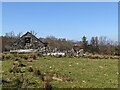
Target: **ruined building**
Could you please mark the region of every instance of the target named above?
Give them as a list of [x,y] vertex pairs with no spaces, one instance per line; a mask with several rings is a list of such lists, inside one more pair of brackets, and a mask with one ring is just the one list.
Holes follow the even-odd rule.
[[18,39],[20,40],[18,40],[13,44],[12,49],[12,50],[25,49],[39,49],[45,47],[47,47],[48,44],[44,42],[43,42],[32,34],[33,33],[28,32],[27,33],[23,35],[23,36]]

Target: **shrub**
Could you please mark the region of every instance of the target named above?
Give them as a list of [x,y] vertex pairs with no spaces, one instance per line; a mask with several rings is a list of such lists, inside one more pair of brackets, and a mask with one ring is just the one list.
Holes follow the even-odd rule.
[[37,54],[38,57],[42,57],[43,55],[40,53]]
[[33,72],[33,69],[31,65],[28,69],[29,72]]
[[0,54],[3,60],[5,59],[5,55],[6,54],[2,53]]
[[20,73],[21,71],[21,69],[17,67],[13,67],[12,70],[13,73]]
[[26,67],[26,64],[20,63],[19,63],[18,67]]
[[18,67],[20,63],[18,61],[14,61],[13,63],[13,67],[16,66]]
[[39,76],[40,74],[41,76],[41,71],[39,69],[35,69],[35,73],[34,71],[35,75]]
[[21,59],[16,58],[15,61],[19,61]]
[[6,60],[10,60],[11,59],[11,55],[10,54],[6,54],[5,57]]
[[47,90],[52,90],[52,84],[51,86],[50,82],[46,81],[44,81],[44,89]]
[[27,79],[29,78],[25,79],[24,80],[22,84],[23,86],[21,87],[26,88],[26,85],[27,87],[30,83],[31,82]]
[[63,56],[61,55],[57,55],[54,57],[60,58]]
[[110,59],[120,59],[120,57],[118,56],[110,56]]
[[14,71],[10,68],[9,71],[11,73]]
[[19,54],[18,57],[20,57],[22,59],[28,60],[29,55],[25,54]]
[[23,68],[20,68],[20,73],[25,73],[25,67],[21,67]]
[[20,85],[21,83],[20,79],[18,77],[15,81],[17,85]]
[[32,58],[35,60],[37,59],[37,57],[34,53],[31,57]]
[[6,80],[4,80],[6,79],[2,78],[2,84],[5,84],[10,82]]

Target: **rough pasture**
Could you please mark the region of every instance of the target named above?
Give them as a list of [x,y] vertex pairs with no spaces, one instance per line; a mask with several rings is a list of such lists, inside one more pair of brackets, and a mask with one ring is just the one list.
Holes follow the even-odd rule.
[[[23,72],[23,77],[28,79],[28,80],[30,84],[26,87],[29,88],[42,88],[44,87],[44,83],[42,81],[35,73],[36,68],[40,70],[42,74],[46,75],[46,78],[51,80],[50,83],[53,89],[54,88],[117,88],[118,82],[118,59],[95,59],[81,58],[71,57],[73,58],[65,57],[58,58],[56,57],[42,56],[32,59],[32,61],[30,57],[29,56],[26,60],[25,57],[24,55],[24,59],[20,58],[19,60],[21,60],[22,64],[27,66],[22,67],[22,70],[26,72],[24,74]],[[3,84],[3,87],[11,86],[13,87],[17,87],[14,82],[12,83],[8,83],[14,81],[16,77],[20,78],[21,77],[21,73],[13,74],[15,73],[10,73],[10,71],[9,71],[13,65],[13,63],[17,62],[18,61],[7,59],[3,61],[2,62],[2,74],[4,81],[9,82]]]

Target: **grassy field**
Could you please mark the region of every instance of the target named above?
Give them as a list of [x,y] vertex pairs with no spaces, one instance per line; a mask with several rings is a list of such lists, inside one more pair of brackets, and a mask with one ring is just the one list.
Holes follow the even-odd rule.
[[[40,76],[35,75],[35,70],[38,69],[40,70],[42,74],[46,75],[46,77],[49,76],[50,82],[49,82],[52,86],[54,88],[117,88],[118,86],[118,60],[116,59],[93,59],[83,58],[79,58],[71,57],[73,58],[65,57],[58,58],[54,57],[50,57],[46,56],[47,57],[39,57],[35,58],[35,60],[30,59],[24,60],[20,59],[22,63],[23,64],[27,65],[22,67],[21,68],[23,72],[21,73],[14,73],[10,72],[10,70],[13,66],[13,63],[18,63],[18,61],[12,60],[6,60],[2,61],[2,73],[3,79],[5,83],[3,83],[3,87],[17,87],[21,88],[23,86],[17,82],[17,79],[15,78],[24,79],[22,78],[27,79],[30,83],[31,84],[27,85],[27,88],[43,88],[44,83],[42,81],[40,78]],[[28,71],[28,70],[31,66],[32,70],[33,68],[33,72]],[[58,78],[56,79],[52,79],[51,81],[50,77],[54,77],[53,76]]]

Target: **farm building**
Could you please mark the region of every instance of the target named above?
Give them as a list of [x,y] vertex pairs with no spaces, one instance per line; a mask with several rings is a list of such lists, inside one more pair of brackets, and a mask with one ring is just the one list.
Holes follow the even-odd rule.
[[39,49],[47,47],[48,44],[44,42],[43,42],[31,33],[29,32],[28,32],[21,37],[13,44],[11,52],[14,52],[16,50],[25,50],[23,51],[28,50],[41,50]]

